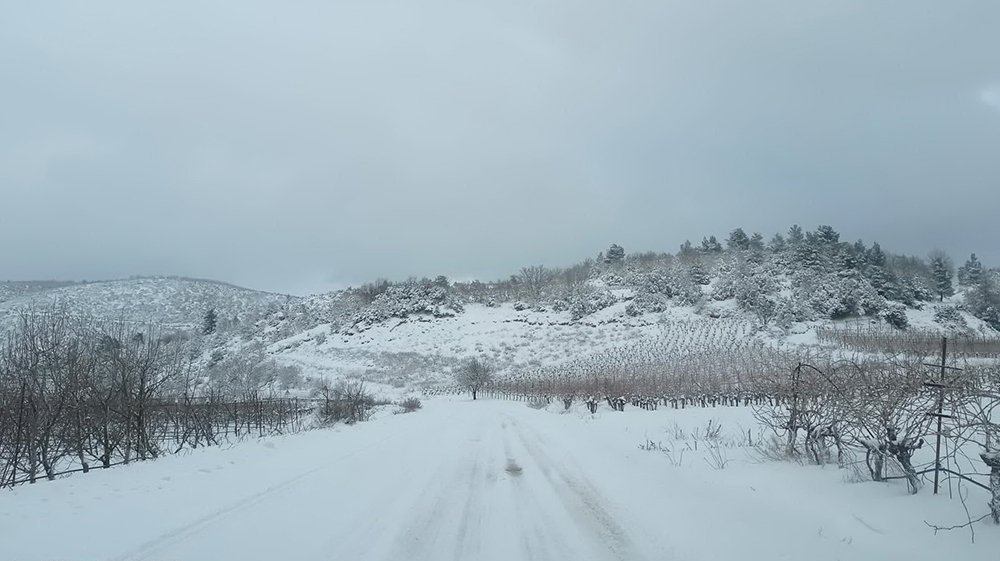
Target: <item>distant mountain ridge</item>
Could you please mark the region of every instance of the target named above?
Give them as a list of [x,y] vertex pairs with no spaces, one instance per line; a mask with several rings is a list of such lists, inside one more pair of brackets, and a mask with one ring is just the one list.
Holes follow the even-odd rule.
[[168,277],[134,277],[130,279],[84,282],[41,281],[24,281],[0,283],[0,317],[7,321],[19,310],[30,309],[63,308],[72,315],[160,324],[179,327],[190,327],[200,324],[208,309],[215,309],[222,324],[231,327],[242,322],[250,322],[297,301],[298,297],[254,290],[219,281],[172,276]]

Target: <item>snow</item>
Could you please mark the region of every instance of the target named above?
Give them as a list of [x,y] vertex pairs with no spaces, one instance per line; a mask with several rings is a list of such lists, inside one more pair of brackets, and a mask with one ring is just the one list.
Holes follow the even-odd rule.
[[[578,406],[563,414],[560,403],[538,411],[521,402],[456,398],[431,399],[415,414],[383,415],[370,422],[207,449],[0,492],[0,559],[241,559],[477,559],[650,559],[879,559],[996,559],[1000,531],[985,522],[976,525],[976,545],[966,529],[935,534],[923,521],[946,527],[966,521],[961,502],[928,493],[910,496],[904,483],[847,483],[844,470],[762,460],[746,440],[761,441],[748,408],[724,408],[612,412],[605,407],[592,416]],[[972,487],[967,503],[974,515],[985,511],[986,492]],[[685,451],[682,458],[644,447],[651,441],[664,450]],[[709,449],[729,461],[718,470]],[[722,426],[716,437],[708,428]]]
[[161,324],[165,327],[190,328],[200,325],[208,308],[218,308],[221,323],[227,323],[237,316],[241,321],[258,318],[270,309],[287,305],[299,299],[288,296],[247,289],[215,281],[166,277],[149,277],[132,279],[94,282],[33,291],[14,291],[17,286],[7,285],[0,289],[0,327],[15,320],[17,310],[28,309],[45,310],[65,307],[71,315],[147,323]]
[[363,328],[350,335],[327,331],[325,343],[315,344],[316,335],[325,330],[317,328],[274,343],[269,348],[280,361],[302,367],[305,376],[363,376],[370,381],[387,383],[394,380],[419,386],[428,382],[446,382],[452,365],[470,356],[486,356],[501,368],[525,367],[543,364],[551,366],[574,358],[661,336],[663,321],[696,321],[687,309],[678,309],[676,314],[663,314],[656,318],[631,318],[624,313],[625,304],[621,303],[575,322],[571,322],[569,312],[516,310],[510,304],[493,307],[470,303],[461,315],[440,318],[413,316]]

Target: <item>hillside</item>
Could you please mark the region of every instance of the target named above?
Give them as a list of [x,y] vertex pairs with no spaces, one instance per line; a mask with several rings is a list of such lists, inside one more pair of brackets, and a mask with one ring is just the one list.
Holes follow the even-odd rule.
[[[654,348],[678,359],[707,352],[722,354],[747,349],[835,349],[837,344],[819,335],[834,330],[895,333],[883,324],[862,318],[800,322],[787,329],[761,327],[754,317],[722,302],[699,310],[690,306],[677,306],[661,312],[648,312],[637,316],[627,313],[627,300],[575,321],[570,311],[517,310],[511,303],[491,307],[473,303],[454,316],[437,318],[426,314],[393,319],[344,333],[323,324],[271,343],[268,352],[283,363],[300,367],[305,377],[358,378],[404,392],[451,383],[451,373],[469,356],[487,357],[500,371],[508,374],[563,370],[568,373],[586,360],[601,360],[627,352],[643,353]],[[962,336],[951,327],[934,320],[936,309],[953,309],[953,303],[930,304],[924,310],[909,310],[909,334]],[[958,314],[967,327],[965,334],[979,333],[988,336],[996,333],[984,323],[963,311]],[[234,354],[243,343],[232,342],[227,353]]]
[[[606,360],[610,354],[655,352],[676,362],[704,352],[833,344],[832,337],[821,341],[818,333],[844,327],[960,337],[994,337],[997,332],[997,270],[983,269],[974,257],[956,271],[947,256],[925,259],[892,254],[876,244],[840,242],[840,234],[827,225],[809,233],[796,226],[764,243],[764,236],[734,229],[722,243],[710,235],[698,245],[685,242],[676,253],[629,253],[615,244],[597,257],[567,268],[526,267],[505,280],[453,282],[444,277],[374,282],[359,287],[301,298],[265,293],[207,280],[159,277],[87,283],[10,283],[1,285],[0,317],[9,322],[15,310],[59,306],[76,315],[161,324],[190,333],[195,369],[206,372],[222,360],[270,355],[285,365],[299,367],[306,378],[361,378],[398,391],[448,383],[456,364],[472,356],[486,357],[502,371],[523,373],[562,368],[589,359]],[[218,332],[204,338],[199,331],[206,311],[211,308],[219,313]]]
[[72,315],[111,319],[123,319],[130,322],[159,324],[179,328],[190,328],[200,325],[207,310],[214,308],[219,315],[219,324],[228,329],[236,329],[245,323],[255,321],[270,311],[284,308],[295,302],[298,298],[247,289],[216,281],[180,278],[153,277],[83,283],[7,283],[1,286],[0,321],[9,322],[18,309],[64,309]]
[[[502,370],[521,373],[554,368],[615,352],[646,353],[651,346],[674,362],[699,353],[737,349],[836,346],[830,329],[872,330],[933,340],[943,335],[961,338],[994,338],[1000,325],[998,270],[985,268],[973,257],[956,270],[948,256],[933,252],[928,259],[893,254],[874,244],[840,242],[840,234],[827,225],[809,233],[794,225],[786,235],[777,234],[766,244],[762,235],[733,230],[723,244],[711,235],[698,246],[685,242],[677,253],[629,253],[614,243],[605,253],[568,268],[526,267],[506,280],[453,282],[443,277],[395,282],[381,281],[340,292],[306,298],[288,310],[274,313],[256,325],[252,340],[269,345],[270,352],[284,362],[301,367],[307,376],[357,377],[401,387],[447,381],[453,366],[472,355],[488,358]],[[221,340],[227,354],[236,353],[244,341]]]

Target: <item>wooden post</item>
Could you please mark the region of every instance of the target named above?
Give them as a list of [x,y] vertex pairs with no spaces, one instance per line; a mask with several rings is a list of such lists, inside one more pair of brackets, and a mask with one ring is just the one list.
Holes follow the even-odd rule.
[[939,491],[939,479],[941,464],[941,437],[943,412],[944,390],[947,349],[947,337],[942,337],[942,353],[940,379],[941,387],[939,393],[937,412],[937,433],[936,437],[934,487],[933,493],[936,495]]

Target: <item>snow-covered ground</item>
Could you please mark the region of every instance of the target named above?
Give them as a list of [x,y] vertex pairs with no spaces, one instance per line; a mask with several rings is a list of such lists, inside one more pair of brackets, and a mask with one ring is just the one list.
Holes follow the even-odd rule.
[[[366,423],[244,443],[228,448],[201,449],[162,459],[0,491],[0,559],[210,559],[477,560],[704,559],[997,560],[1000,530],[984,521],[977,526],[974,546],[968,529],[935,534],[923,521],[947,527],[967,520],[961,502],[945,495],[908,495],[905,483],[849,483],[849,471],[761,460],[746,441],[761,440],[748,409],[730,408],[585,413],[578,407],[562,414],[555,405],[538,411],[519,402],[434,398],[414,414],[385,415]],[[986,492],[972,488],[967,503],[974,516],[985,512]]]
[[218,309],[220,324],[237,326],[239,322],[255,321],[269,310],[292,305],[299,298],[253,290],[215,281],[164,277],[150,277],[131,279],[94,282],[34,291],[15,292],[16,286],[6,285],[0,291],[0,327],[13,321],[19,310],[38,310],[65,309],[71,315],[105,319],[157,324],[172,328],[188,328],[200,326],[208,308]]
[[690,307],[677,307],[661,313],[631,317],[624,312],[626,303],[620,303],[573,322],[569,312],[518,310],[507,304],[494,307],[472,304],[456,317],[411,316],[357,329],[349,334],[331,332],[329,326],[323,325],[272,344],[268,349],[279,361],[301,367],[305,376],[334,378],[351,376],[400,388],[450,382],[453,366],[473,356],[485,357],[500,370],[514,371],[559,365],[566,362],[647,342],[668,342],[673,345],[707,348],[724,348],[766,337],[766,333],[758,333],[751,322],[741,317],[711,318],[697,314]]

